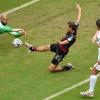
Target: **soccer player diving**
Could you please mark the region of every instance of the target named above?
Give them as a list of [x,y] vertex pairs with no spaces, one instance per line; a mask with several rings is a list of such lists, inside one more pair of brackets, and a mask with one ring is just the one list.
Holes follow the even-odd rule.
[[45,45],[37,47],[35,47],[28,43],[27,42],[25,43],[28,48],[29,51],[32,52],[41,52],[50,51],[55,53],[55,55],[51,62],[51,64],[50,64],[48,69],[49,69],[50,72],[59,72],[73,69],[73,67],[70,63],[64,66],[60,66],[58,65],[68,53],[69,52],[69,48],[75,43],[77,36],[77,31],[79,24],[81,16],[81,8],[79,4],[76,4],[77,11],[78,13],[77,20],[75,22],[71,21],[68,22],[68,30],[64,37],[63,37],[61,41],[59,41],[55,44]]
[[96,22],[97,30],[94,36],[93,37],[92,42],[95,43],[96,42],[98,49],[98,60],[96,64],[94,66],[91,71],[90,82],[89,89],[87,91],[79,93],[83,96],[92,97],[94,96],[94,90],[97,78],[97,75],[100,71],[100,20],[99,18]]
[[9,33],[11,35],[16,36],[14,37],[19,37],[23,35],[26,36],[26,33],[24,29],[19,29],[21,28],[16,29],[12,28],[7,25],[8,23],[8,18],[6,14],[1,14],[0,17],[0,34]]

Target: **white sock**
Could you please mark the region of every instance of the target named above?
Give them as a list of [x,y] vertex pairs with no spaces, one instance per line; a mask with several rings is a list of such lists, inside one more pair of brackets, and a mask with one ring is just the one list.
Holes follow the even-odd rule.
[[91,75],[90,78],[90,85],[89,92],[94,92],[94,90],[97,78],[97,75]]
[[98,62],[100,59],[100,48],[98,48]]

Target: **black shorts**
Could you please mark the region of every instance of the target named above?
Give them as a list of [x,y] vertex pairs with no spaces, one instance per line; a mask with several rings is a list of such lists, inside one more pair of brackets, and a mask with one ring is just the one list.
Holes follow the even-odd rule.
[[67,54],[69,52],[66,52],[66,54],[64,54],[61,52],[59,47],[58,44],[51,44],[50,47],[50,51],[54,52],[55,53],[56,53],[52,61],[51,62],[52,64],[57,65],[59,64],[59,61],[60,63]]

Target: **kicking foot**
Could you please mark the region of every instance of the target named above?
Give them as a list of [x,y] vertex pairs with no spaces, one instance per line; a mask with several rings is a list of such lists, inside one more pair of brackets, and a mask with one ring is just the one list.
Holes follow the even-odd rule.
[[85,92],[81,92],[79,93],[83,96],[89,97],[93,97],[94,96],[92,92],[86,91]]
[[70,63],[69,62],[67,66],[69,66],[73,69],[75,69],[75,67]]
[[27,47],[29,52],[37,51],[36,50],[36,48],[32,46],[32,45],[27,42],[25,42],[26,47]]
[[69,71],[76,68],[71,64],[69,62],[65,67],[64,65],[64,69],[67,71]]

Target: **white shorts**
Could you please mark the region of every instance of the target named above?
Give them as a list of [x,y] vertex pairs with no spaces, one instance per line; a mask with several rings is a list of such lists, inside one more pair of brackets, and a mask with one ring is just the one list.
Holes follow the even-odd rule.
[[97,62],[94,66],[95,69],[99,71],[100,71],[100,65],[98,65]]

